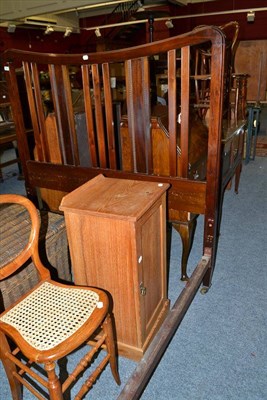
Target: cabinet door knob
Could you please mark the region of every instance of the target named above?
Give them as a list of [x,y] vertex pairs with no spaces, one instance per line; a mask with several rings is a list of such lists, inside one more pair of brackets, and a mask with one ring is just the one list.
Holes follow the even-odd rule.
[[140,294],[143,296],[147,295],[146,294],[147,289],[145,288],[147,287],[143,286],[143,282],[141,282],[140,285]]

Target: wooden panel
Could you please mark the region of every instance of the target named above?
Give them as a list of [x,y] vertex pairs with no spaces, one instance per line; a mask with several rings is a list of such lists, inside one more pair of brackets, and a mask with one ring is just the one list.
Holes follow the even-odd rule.
[[267,40],[252,40],[248,41],[241,41],[237,49],[235,60],[235,72],[240,73],[246,73],[250,75],[248,79],[247,96],[248,101],[254,101],[267,100],[266,93],[267,95]]
[[[29,177],[30,181],[33,186],[50,188],[58,190],[64,190],[70,192],[99,174],[103,174],[108,177],[140,180],[163,183],[169,183],[171,187],[168,192],[168,205],[169,209],[181,209],[193,212],[199,214],[205,214],[206,182],[183,180],[185,179],[176,179],[174,180],[169,177],[130,173],[131,172],[118,171],[100,168],[96,169],[68,166],[40,163],[31,161],[27,163],[29,172]],[[60,180],[57,179],[58,173],[60,176]]]
[[96,218],[91,215],[84,215],[65,212],[67,230],[73,269],[74,280],[76,284],[96,286],[107,290],[112,296],[112,310],[115,317],[116,333],[119,348],[122,349],[122,341],[124,344],[123,354],[125,354],[140,341],[140,329],[136,314],[135,307],[136,298],[135,291],[134,276],[132,268],[136,263],[136,250],[134,246],[133,233],[128,222],[124,220],[119,220],[107,218]]
[[[140,246],[142,254],[142,275],[139,282],[142,282],[142,286],[145,290],[145,294],[141,296],[140,300],[141,304],[141,311],[140,315],[142,323],[142,337],[143,347],[146,348],[151,339],[151,337],[154,333],[154,328],[158,326],[157,320],[161,314],[162,311],[165,312],[167,293],[166,270],[166,259],[164,259],[166,252],[166,228],[164,222],[166,218],[166,208],[165,201],[160,200],[156,203],[139,224],[141,232],[136,235],[141,238],[141,242]],[[151,234],[153,231],[153,240],[151,240]]]

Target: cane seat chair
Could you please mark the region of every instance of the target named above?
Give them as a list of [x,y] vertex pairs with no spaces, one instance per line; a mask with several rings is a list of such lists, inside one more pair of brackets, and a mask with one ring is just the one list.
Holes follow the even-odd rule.
[[[71,389],[75,381],[88,366],[102,348],[106,350],[98,365],[86,380],[74,398],[82,399],[94,383],[105,367],[109,363],[115,381],[120,385],[120,380],[117,368],[117,363],[111,318],[109,314],[109,303],[107,294],[103,291],[95,288],[66,285],[51,280],[49,272],[40,260],[38,252],[38,239],[40,224],[37,210],[31,201],[23,196],[7,194],[8,195],[0,195],[0,203],[16,203],[26,207],[32,223],[28,242],[18,256],[0,269],[0,280],[6,279],[20,268],[28,259],[32,259],[41,280],[14,304],[5,310],[0,316],[0,357],[6,372],[9,382],[13,400],[22,399],[22,384],[28,388],[37,398],[42,399],[44,388],[51,400],[58,400],[63,399],[63,394]],[[57,362],[78,348],[84,343],[89,345],[89,349],[71,373],[61,383]],[[46,377],[39,373],[41,363]]]

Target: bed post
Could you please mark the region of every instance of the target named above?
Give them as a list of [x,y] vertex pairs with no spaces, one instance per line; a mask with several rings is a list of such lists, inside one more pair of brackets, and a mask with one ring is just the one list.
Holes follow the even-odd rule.
[[211,262],[210,267],[207,271],[203,279],[203,285],[201,292],[205,294],[211,285],[212,276],[215,264],[218,241],[220,215],[221,177],[221,151],[222,129],[222,118],[223,108],[225,69],[225,38],[221,30],[214,28],[214,38],[212,42],[211,73],[210,102],[210,118],[208,146],[207,169],[206,198],[206,210],[204,218],[204,241],[203,245],[204,249],[203,254],[211,257]]

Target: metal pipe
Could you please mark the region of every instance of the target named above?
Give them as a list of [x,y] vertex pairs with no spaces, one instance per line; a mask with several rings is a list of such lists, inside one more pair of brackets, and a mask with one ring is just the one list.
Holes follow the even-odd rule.
[[253,10],[255,12],[263,11],[267,11],[267,7],[262,7],[260,8],[241,9],[233,10],[229,10],[216,12],[204,13],[195,14],[172,17],[171,16],[172,21],[174,19],[181,19],[188,18],[208,16],[219,15],[233,14],[240,13],[247,13],[252,11]]
[[[177,16],[171,16],[171,20],[199,17],[206,17],[216,15],[223,15],[241,13],[246,13],[251,12],[251,9],[240,9],[236,10],[231,10],[216,12],[206,13],[192,14]],[[122,26],[141,24],[147,23],[149,21],[146,19],[142,19],[144,20],[126,21],[120,23],[116,23],[103,25],[99,25],[91,27],[86,28],[80,27],[70,27],[77,31],[81,30],[89,31],[99,29],[104,29]],[[24,21],[25,24],[31,25],[42,26],[47,24],[36,22]],[[170,15],[169,17],[154,18],[154,22],[159,21],[166,21],[170,19]],[[267,7],[262,7],[260,8],[253,8],[253,12],[267,11]],[[55,28],[62,28],[66,29],[66,26],[56,25]],[[21,20],[9,20],[9,22],[14,22],[21,23]],[[121,3],[121,1],[113,1],[115,2],[112,4]],[[106,5],[106,3],[101,3],[97,6]],[[54,14],[59,14],[59,12],[54,12]],[[130,0],[126,0],[123,2],[127,2]],[[78,11],[76,7],[74,10]],[[83,6],[88,8],[89,6]],[[22,26],[19,27],[22,28]],[[110,4],[112,3],[107,3]]]
[[[239,10],[230,10],[218,12],[204,13],[188,15],[176,16],[171,16],[171,20],[180,19],[191,18],[198,17],[218,15],[222,15],[240,13],[246,13],[251,11],[251,9],[241,9]],[[85,28],[79,28],[81,29],[89,31],[90,30],[94,30],[97,28],[102,29],[121,26],[132,25],[138,24],[141,23],[146,23],[148,22],[147,18],[142,20],[138,20],[119,23],[110,24]],[[154,22],[159,21],[165,21],[170,19],[169,15],[168,17],[154,18]],[[256,12],[263,11],[267,11],[267,7],[263,7],[261,8],[253,8],[253,11]]]

